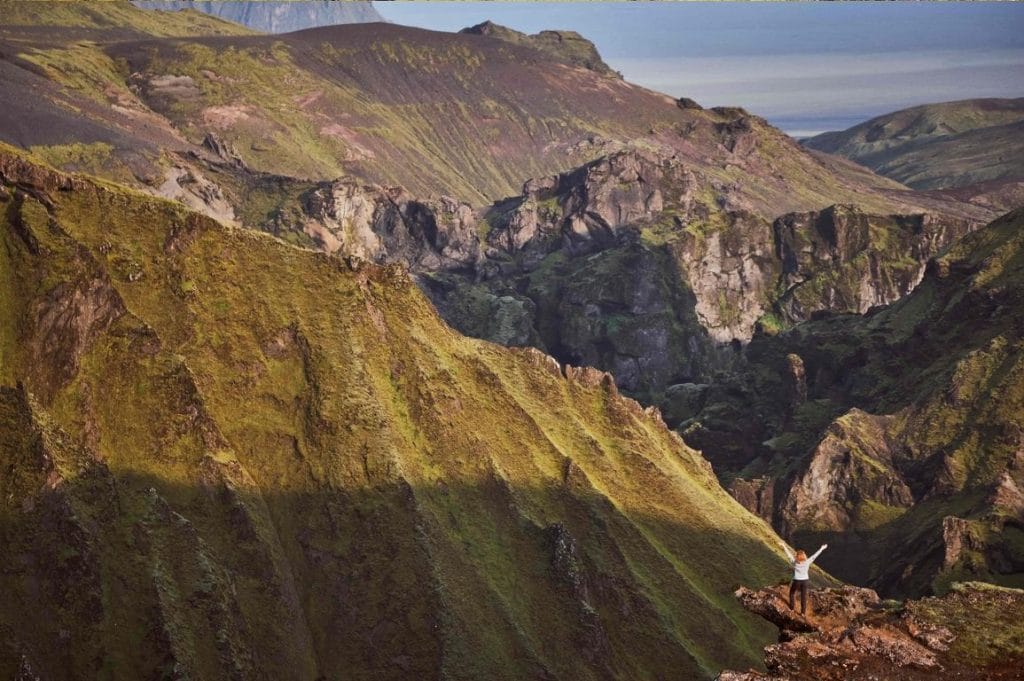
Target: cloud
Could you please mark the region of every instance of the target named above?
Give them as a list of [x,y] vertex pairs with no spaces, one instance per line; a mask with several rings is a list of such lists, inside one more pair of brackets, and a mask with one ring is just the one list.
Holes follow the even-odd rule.
[[689,96],[706,105],[740,105],[767,117],[874,115],[916,104],[974,97],[1005,97],[1024,96],[1024,50],[1007,49],[987,51],[933,51],[910,54],[887,52],[869,54],[769,55],[708,58],[703,57],[623,58],[612,60],[612,66],[622,71],[629,81],[675,96]]

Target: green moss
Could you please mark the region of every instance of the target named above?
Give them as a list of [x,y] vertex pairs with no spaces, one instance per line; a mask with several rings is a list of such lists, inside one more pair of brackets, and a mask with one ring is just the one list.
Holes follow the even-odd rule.
[[861,501],[855,506],[853,516],[854,526],[862,530],[872,530],[891,522],[898,518],[906,512],[906,508],[895,506],[890,506],[868,499]]
[[1016,598],[1018,603],[1022,595],[1018,589],[1009,590],[976,582],[952,585],[955,596],[939,599],[926,599],[908,604],[908,610],[917,618],[934,626],[941,626],[956,632],[956,637],[950,645],[949,655],[962,664],[979,667],[995,664],[1003,660],[1024,657],[1024,621],[1007,606],[1007,600]]
[[195,11],[158,12],[139,9],[126,2],[78,3],[48,2],[44,10],[12,0],[4,0],[0,5],[5,18],[5,26],[42,26],[55,27],[129,30],[152,36],[250,35],[255,32],[243,26],[226,21]]
[[[38,202],[24,211],[45,246],[38,260],[8,249],[3,264],[27,280],[109,281],[125,313],[91,332],[66,383],[55,384],[34,418],[49,418],[83,454],[52,493],[74,501],[62,532],[82,568],[50,575],[60,590],[40,594],[9,568],[10,556],[32,555],[27,565],[46,564],[54,518],[22,512],[3,515],[4,536],[17,539],[17,549],[0,553],[1,629],[17,624],[20,643],[52,642],[59,627],[96,633],[67,645],[78,658],[55,660],[64,669],[87,669],[98,660],[133,677],[149,676],[170,658],[191,677],[248,676],[256,663],[269,676],[375,674],[402,655],[401,676],[427,676],[440,669],[460,677],[528,676],[541,667],[562,678],[601,679],[606,667],[584,661],[588,638],[598,631],[614,664],[636,678],[705,675],[722,667],[755,665],[772,629],[739,608],[727,583],[705,565],[733,565],[732,580],[757,583],[784,569],[784,561],[765,545],[776,537],[718,487],[702,460],[654,419],[607,387],[567,379],[533,355],[458,336],[444,325],[402,270],[339,261],[248,230],[231,229],[166,202],[82,180],[73,191],[53,192],[51,209]],[[19,358],[6,372],[35,392],[42,387],[34,368]],[[43,305],[50,287],[32,288],[22,305]],[[11,503],[18,508],[42,482],[30,479]],[[379,634],[336,638],[337,627]],[[19,330],[19,343],[35,342],[33,326]],[[614,264],[597,259],[586,263],[596,273]],[[12,427],[0,412],[4,447]],[[5,240],[14,233],[5,217]]]
[[41,68],[49,78],[75,91],[88,98],[105,105],[109,103],[110,97],[118,93],[128,94],[121,68],[96,43],[82,42],[67,48],[35,48],[19,56]]
[[786,329],[787,326],[781,316],[777,312],[769,311],[762,315],[757,322],[765,333],[769,335],[774,335]]
[[94,174],[99,174],[110,159],[113,147],[107,143],[98,142],[89,144],[75,143],[62,145],[40,146],[31,146],[30,151],[52,166],[63,168],[70,170]]

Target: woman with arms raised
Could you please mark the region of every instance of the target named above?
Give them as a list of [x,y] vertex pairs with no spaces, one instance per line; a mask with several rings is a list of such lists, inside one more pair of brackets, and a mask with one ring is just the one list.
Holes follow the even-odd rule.
[[825,543],[809,558],[803,550],[796,550],[795,556],[784,542],[780,544],[787,556],[793,564],[794,571],[789,592],[789,608],[794,609],[794,599],[795,591],[799,588],[801,596],[801,615],[806,615],[807,590],[809,579],[809,570],[814,560],[828,547]]

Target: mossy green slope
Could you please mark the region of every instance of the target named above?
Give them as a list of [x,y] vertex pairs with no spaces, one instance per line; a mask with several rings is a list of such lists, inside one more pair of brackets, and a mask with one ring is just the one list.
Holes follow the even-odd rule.
[[83,30],[82,37],[96,37],[101,30],[110,38],[110,32],[122,37],[147,35],[152,36],[181,37],[207,35],[249,35],[255,32],[243,26],[195,11],[175,12],[153,12],[137,8],[130,2],[121,0],[73,1],[49,0],[0,0],[0,16],[4,17],[2,34],[16,32],[16,27],[59,28],[63,29],[74,28]]
[[771,531],[721,491],[705,462],[649,413],[617,394],[609,378],[593,371],[560,370],[535,351],[514,351],[460,336],[444,325],[402,270],[340,260],[292,247],[264,235],[228,228],[173,204],[41,168],[6,150],[0,153],[2,240],[0,251],[0,495],[1,676],[23,669],[46,678],[563,678],[700,678],[724,667],[754,665],[767,630],[735,604],[730,593],[737,583],[765,583],[785,573]]

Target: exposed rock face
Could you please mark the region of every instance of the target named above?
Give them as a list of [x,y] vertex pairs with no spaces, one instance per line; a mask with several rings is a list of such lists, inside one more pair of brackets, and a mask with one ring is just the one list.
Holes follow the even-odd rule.
[[769,522],[773,520],[775,509],[774,491],[775,479],[767,477],[751,479],[737,478],[729,485],[728,490],[738,502],[751,512]]
[[305,206],[308,217],[303,229],[326,252],[353,255],[380,263],[403,262],[415,271],[472,269],[479,256],[476,215],[469,206],[447,197],[427,202],[415,200],[402,189],[360,185],[350,181],[340,181],[319,187],[306,196]]
[[236,216],[233,206],[227,199],[218,185],[210,181],[204,174],[193,167],[183,163],[166,169],[164,176],[159,184],[150,188],[151,193],[160,197],[180,202],[192,209],[203,213],[215,219],[229,224],[236,223]]
[[[925,259],[936,249],[972,227],[967,220],[870,216],[850,207],[836,207],[819,213],[782,216],[774,224],[746,210],[735,189],[705,176],[676,157],[630,149],[605,156],[565,174],[527,181],[520,196],[501,201],[482,212],[448,198],[421,201],[403,190],[342,181],[321,185],[304,196],[304,217],[294,225],[326,251],[353,254],[383,263],[402,262],[411,268],[446,319],[465,333],[508,344],[534,344],[566,363],[596,365],[612,371],[621,387],[638,394],[658,394],[670,385],[694,379],[733,365],[736,352],[724,344],[748,341],[767,316],[775,324],[789,325],[820,311],[856,311],[903,296],[918,279]],[[790,400],[800,402],[800,379],[794,376]]]
[[949,569],[963,560],[967,553],[984,548],[984,544],[972,531],[972,522],[951,516],[943,518],[942,534],[945,551],[943,567]]
[[746,341],[750,339],[756,322],[769,310],[779,270],[768,222],[749,213],[729,211],[724,214],[722,227],[686,237],[676,252],[690,287],[696,297],[696,314],[713,339],[721,344],[735,340]]
[[370,2],[354,0],[339,3],[329,0],[306,0],[302,2],[265,0],[221,2],[204,0],[133,0],[134,5],[147,9],[170,11],[194,10],[249,27],[255,30],[270,33],[283,33],[316,27],[340,24],[379,22],[384,20]]
[[891,512],[909,508],[915,501],[912,492],[895,466],[893,449],[900,446],[891,441],[887,432],[891,418],[875,416],[854,409],[831,423],[811,455],[806,466],[789,487],[779,520],[787,533],[798,527],[806,531],[828,531],[842,532],[869,527],[874,523],[883,522],[872,514],[879,504]]
[[557,30],[545,30],[533,35],[529,35],[488,21],[462,29],[459,33],[487,36],[515,44],[528,45],[549,54],[566,63],[583,67],[601,74],[616,74],[602,59],[594,44],[575,31]]
[[[1024,592],[1013,589],[1001,589],[982,584],[962,584],[946,597],[905,602],[902,607],[881,603],[874,591],[852,587],[812,591],[813,615],[807,619],[789,610],[783,587],[762,589],[756,592],[742,587],[735,595],[746,608],[780,627],[779,643],[764,648],[767,673],[726,671],[717,676],[717,681],[847,681],[883,679],[917,680],[947,678],[991,680],[1016,678],[1024,658],[1024,643],[1019,616],[1024,606]],[[1008,634],[1011,642],[1004,648],[991,645],[993,638],[1004,640]]]
[[[760,334],[743,350],[737,371],[707,382],[700,390],[667,390],[662,411],[690,444],[700,449],[744,506],[767,518],[797,543],[827,541],[833,548],[821,558],[822,566],[840,578],[873,586],[886,595],[915,595],[946,591],[951,580],[969,577],[1013,585],[1024,570],[1024,554],[1020,551],[1024,438],[1019,423],[1024,404],[1022,333],[1021,222],[1024,216],[1019,210],[963,238],[926,266],[925,277],[909,296],[886,308],[864,314],[821,317],[777,335]],[[773,480],[772,510],[763,508],[765,479]]]
[[847,312],[865,312],[874,306],[892,303],[909,293],[923,275],[925,262],[943,247],[971,231],[973,225],[966,221],[936,219],[927,215],[903,216],[870,216],[850,206],[833,206],[823,211],[783,216],[774,222],[775,241],[782,264],[782,279],[785,289],[778,304],[787,320],[808,320],[814,311],[826,309]]
[[[630,150],[605,156],[569,172],[557,176],[530,180],[525,183],[521,196],[497,203],[488,212],[492,227],[487,236],[488,243],[511,254],[524,250],[548,252],[564,245],[572,255],[587,254],[616,245],[623,232],[635,232],[637,227],[655,220],[669,207],[684,214],[696,209],[695,202],[696,177],[679,159],[650,152]],[[550,236],[558,237],[553,243]]]

